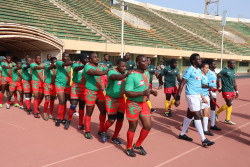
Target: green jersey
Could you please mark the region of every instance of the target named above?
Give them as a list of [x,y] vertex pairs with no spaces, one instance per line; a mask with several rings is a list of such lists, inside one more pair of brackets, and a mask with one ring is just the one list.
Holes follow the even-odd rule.
[[104,62],[105,61],[100,61],[99,63],[100,65],[104,65],[110,69],[114,68],[113,67],[111,62],[110,61]]
[[117,75],[121,75],[121,73],[116,69],[109,71],[108,74],[107,79],[108,77],[108,84],[106,94],[111,97],[116,98],[122,98],[124,96],[125,90],[125,78],[122,80],[112,80],[111,81],[110,76],[114,74]]
[[156,70],[155,66],[150,64],[147,69],[148,73],[149,71],[150,77],[150,83],[152,84],[153,79],[153,75],[154,75]]
[[169,65],[168,67],[166,67],[161,71],[161,75],[164,76],[164,88],[175,87],[176,87],[176,78],[179,74],[179,69],[177,68],[172,69]]
[[80,62],[81,63],[75,63],[72,65],[73,73],[73,82],[80,84],[85,84],[85,80],[84,73],[83,74],[84,70],[83,69],[79,71],[74,71],[75,68],[81,66],[85,65],[84,64]]
[[12,72],[12,81],[15,82],[19,82],[21,80],[22,76],[22,70],[21,69],[17,70],[14,70],[18,67],[13,67]]
[[[11,76],[12,68],[12,66],[13,68],[16,64],[12,62],[10,63],[6,62],[8,61],[4,61],[1,63],[2,71],[2,76],[5,77],[10,77]],[[8,67],[11,67],[11,69],[7,69],[3,67],[4,65]]]
[[64,62],[60,60],[56,62],[56,66],[57,70],[56,68],[57,73],[56,77],[55,84],[56,85],[64,87],[70,87],[71,70],[71,66],[66,66],[64,67],[62,66]]
[[30,81],[31,79],[31,73],[30,68],[26,69],[24,68],[28,65],[24,64],[22,66],[22,78],[27,81]]
[[42,62],[46,64],[44,65],[50,65],[51,63],[51,61],[47,60],[45,60]]
[[45,77],[44,75],[45,79],[45,81],[44,82],[48,84],[55,84],[56,70],[54,69],[49,69],[50,65],[45,65],[44,73]]
[[227,67],[225,67],[225,68],[221,70],[219,74],[223,77],[221,78],[222,82],[222,92],[234,92],[234,88],[235,74],[234,70],[231,70]]
[[86,82],[85,84],[85,88],[93,91],[99,91],[101,89],[102,81],[101,76],[97,76],[89,75],[86,73],[91,69],[92,69],[96,71],[104,71],[108,68],[106,66],[102,65],[95,66],[94,64],[90,63],[86,65],[85,65],[84,69],[84,73]]
[[[125,87],[125,91],[140,92],[142,92],[148,89],[149,87],[149,81],[150,77],[149,76],[149,72],[147,71],[146,70],[143,74],[135,71],[135,72],[131,74],[127,77]],[[129,100],[137,102],[145,102],[147,98],[147,96],[140,96],[138,97],[133,97],[135,98],[128,97]]]
[[127,70],[135,70],[136,69],[136,65],[133,61],[129,60],[131,61],[127,61]]
[[43,81],[43,74],[44,70],[43,69],[37,70],[35,70],[36,65],[37,66],[41,66],[44,67],[45,65],[46,64],[42,63],[39,65],[36,63],[31,63],[30,66],[32,76],[32,80],[37,81]]

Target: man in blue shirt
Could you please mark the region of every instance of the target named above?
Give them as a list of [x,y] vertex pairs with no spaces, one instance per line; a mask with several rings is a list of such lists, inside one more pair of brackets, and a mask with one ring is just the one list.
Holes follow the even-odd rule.
[[190,61],[191,65],[184,73],[178,92],[176,96],[176,100],[175,104],[177,108],[180,104],[180,96],[183,89],[186,83],[186,89],[185,94],[186,100],[188,103],[188,108],[187,115],[184,120],[183,122],[183,126],[180,136],[179,134],[179,139],[187,140],[188,141],[192,141],[193,139],[189,137],[185,134],[193,117],[194,117],[194,120],[195,126],[198,132],[201,137],[203,146],[209,146],[214,144],[214,142],[212,142],[205,138],[205,137],[202,126],[201,119],[201,113],[200,102],[203,101],[204,103],[208,103],[204,96],[202,94],[202,85],[201,81],[202,77],[202,73],[200,69],[198,68],[201,64],[200,54],[195,53],[190,56]]

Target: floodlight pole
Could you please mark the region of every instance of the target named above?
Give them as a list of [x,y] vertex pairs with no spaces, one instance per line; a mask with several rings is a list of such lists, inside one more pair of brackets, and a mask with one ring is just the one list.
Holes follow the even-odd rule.
[[121,34],[121,58],[123,58],[124,48],[124,17],[125,13],[124,9],[125,5],[125,3],[123,0],[121,1],[122,5],[122,19]]
[[224,27],[225,27],[223,24],[222,29],[222,37],[221,50],[221,69],[222,71],[223,61],[223,56],[224,42]]

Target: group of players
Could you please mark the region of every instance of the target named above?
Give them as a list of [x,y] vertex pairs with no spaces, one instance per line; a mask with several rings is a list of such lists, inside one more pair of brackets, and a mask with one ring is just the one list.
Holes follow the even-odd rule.
[[[157,97],[157,91],[152,90],[153,74],[159,79],[159,86],[163,85],[162,77],[164,77],[164,93],[166,94],[165,109],[165,116],[172,117],[171,107],[175,104],[177,108],[180,104],[180,98],[183,88],[186,83],[185,97],[188,104],[187,115],[183,122],[183,128],[178,138],[189,141],[193,140],[185,134],[193,118],[194,124],[202,139],[202,145],[207,147],[215,143],[206,139],[204,135],[214,136],[208,129],[208,118],[211,112],[211,130],[222,130],[216,126],[215,122],[220,112],[227,110],[226,124],[235,124],[230,119],[232,108],[232,102],[235,97],[234,91],[238,98],[237,84],[236,86],[234,71],[235,63],[232,59],[228,61],[228,67],[224,68],[218,75],[215,72],[216,62],[212,60],[202,62],[199,54],[192,54],[190,58],[191,66],[185,72],[181,80],[176,59],[172,59],[169,66],[161,71],[156,71],[155,67],[151,64],[151,60],[143,55],[136,56],[136,64],[130,58],[130,53],[125,54],[125,59],[117,59],[117,68],[113,68],[112,64],[109,60],[108,55],[104,55],[104,60],[99,62],[98,56],[94,51],[87,55],[83,55],[78,62],[72,62],[67,52],[62,53],[62,60],[58,60],[48,54],[46,62],[42,63],[40,54],[33,59],[29,55],[26,56],[23,65],[21,61],[12,62],[11,56],[6,56],[6,58],[1,64],[1,83],[0,106],[1,108],[4,94],[8,89],[6,108],[9,109],[11,104],[11,97],[15,94],[15,106],[26,110],[28,114],[31,114],[31,97],[34,96],[33,107],[34,105],[34,118],[40,118],[40,111],[39,107],[45,95],[43,116],[44,120],[53,119],[54,102],[56,97],[58,98],[57,114],[55,125],[59,127],[62,122],[66,130],[69,128],[78,103],[79,103],[79,120],[78,129],[85,130],[84,135],[88,140],[93,138],[90,132],[90,124],[93,111],[96,104],[100,112],[99,117],[99,129],[98,133],[104,143],[110,137],[107,133],[108,129],[115,123],[115,130],[111,141],[116,144],[122,144],[118,137],[120,131],[122,127],[125,113],[129,124],[129,128],[127,132],[127,147],[126,152],[128,156],[135,157],[134,149],[138,150],[142,155],[147,155],[146,151],[141,145],[149,133],[151,126],[151,113],[157,111],[151,106],[150,97],[151,94]],[[221,91],[226,102],[216,113],[216,91]],[[138,140],[133,145],[133,140],[139,119],[143,125]],[[70,101],[70,105],[67,119],[65,119],[68,99]],[[19,104],[17,102],[17,91],[20,95]],[[26,107],[23,106],[23,96],[24,96]],[[176,79],[179,83],[179,89],[177,89]],[[220,78],[222,81],[222,88],[220,85]],[[203,127],[200,120],[203,119]],[[170,101],[172,95],[174,100]],[[84,110],[86,105],[86,113]],[[106,114],[108,117],[106,121]]]

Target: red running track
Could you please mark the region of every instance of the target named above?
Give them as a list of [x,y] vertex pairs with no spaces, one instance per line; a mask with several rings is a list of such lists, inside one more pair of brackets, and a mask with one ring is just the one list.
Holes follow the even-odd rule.
[[[231,167],[244,167],[249,166],[250,162],[250,120],[250,104],[249,87],[250,79],[242,79],[237,80],[240,95],[239,99],[234,101],[231,120],[237,123],[233,126],[224,124],[225,112],[221,113],[220,118],[221,122],[216,124],[223,129],[221,132],[214,132],[215,136],[207,138],[217,142],[214,146],[207,148],[202,148],[200,138],[195,128],[190,126],[188,135],[194,139],[193,143],[177,139],[180,132],[182,122],[186,112],[187,105],[184,98],[181,99],[181,104],[179,108],[173,107],[174,114],[172,118],[166,118],[163,114],[165,97],[162,90],[158,91],[159,95],[157,98],[151,97],[152,104],[158,111],[152,115],[153,125],[151,132],[143,144],[143,146],[148,153],[145,157],[138,154],[136,158],[129,157],[124,153],[126,144],[126,134],[128,126],[127,119],[125,121],[119,137],[123,142],[122,146],[113,145],[109,140],[104,144],[100,141],[100,137],[97,134],[99,121],[98,116],[99,112],[96,107],[92,118],[91,129],[94,139],[90,140],[85,139],[82,131],[77,130],[77,119],[73,118],[72,125],[69,130],[64,130],[64,126],[55,127],[53,120],[45,121],[41,118],[36,120],[32,115],[28,115],[22,110],[17,109],[13,107],[7,111],[5,107],[0,109],[0,132],[1,136],[0,153],[0,164],[4,167],[48,167],[85,166],[89,167],[102,165],[111,167],[134,166],[154,167],[167,166],[175,167],[183,165],[187,166],[198,167],[224,166]],[[218,98],[218,105],[225,104],[219,93]],[[139,126],[135,135],[135,139],[139,136],[141,126]],[[111,135],[113,134],[114,126],[107,132]],[[43,111],[43,105],[40,110]]]

